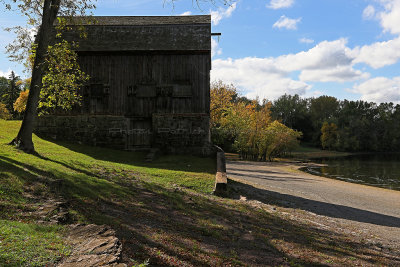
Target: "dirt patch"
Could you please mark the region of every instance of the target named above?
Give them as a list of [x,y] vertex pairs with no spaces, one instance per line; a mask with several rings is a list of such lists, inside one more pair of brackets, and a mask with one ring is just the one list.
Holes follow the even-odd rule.
[[68,257],[62,260],[56,267],[92,267],[99,266],[122,267],[127,266],[118,262],[120,258],[122,249],[121,244],[115,235],[115,231],[108,227],[103,225],[82,225],[78,224],[69,226],[68,234],[66,240],[73,248],[72,254]]
[[110,227],[103,225],[97,225],[91,224],[87,225],[81,224],[70,224],[72,220],[68,210],[68,203],[64,200],[60,198],[59,199],[38,197],[33,195],[25,191],[24,196],[30,200],[31,204],[27,204],[27,211],[21,213],[20,217],[35,221],[35,223],[52,225],[59,224],[66,225],[65,243],[72,248],[72,253],[54,266],[61,267],[91,267],[100,266],[123,267],[127,264],[118,263],[121,257],[122,246],[114,231]]

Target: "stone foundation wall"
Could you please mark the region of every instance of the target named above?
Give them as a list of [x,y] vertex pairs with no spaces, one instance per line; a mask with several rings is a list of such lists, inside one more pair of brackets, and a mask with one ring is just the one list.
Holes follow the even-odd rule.
[[201,154],[205,155],[210,154],[209,149],[210,144],[209,119],[209,115],[205,114],[153,114],[152,124],[154,139],[154,145],[159,148],[170,153],[197,154]]
[[129,120],[122,116],[87,116],[83,115],[81,116],[40,116],[37,121],[35,129],[35,133],[40,136],[56,140],[60,140],[89,145],[113,148],[118,149],[126,149],[126,135],[121,131],[110,131],[110,129],[128,129]]
[[35,129],[35,133],[42,137],[59,140],[95,146],[107,147],[122,150],[133,150],[147,148],[159,148],[162,152],[185,154],[208,155],[212,153],[212,148],[210,143],[209,126],[209,116],[206,114],[153,114],[151,123],[146,124],[132,118],[128,118],[123,116],[93,115],[67,116],[42,116],[38,118]]

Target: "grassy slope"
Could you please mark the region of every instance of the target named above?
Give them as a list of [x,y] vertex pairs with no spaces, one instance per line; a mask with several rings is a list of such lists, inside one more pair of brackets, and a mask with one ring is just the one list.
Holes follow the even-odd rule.
[[[27,216],[21,215],[35,209],[36,202],[50,198],[62,198],[68,201],[73,220],[87,223],[108,224],[114,228],[123,245],[123,261],[132,265],[150,259],[150,265],[181,266],[220,265],[272,265],[367,264],[386,264],[391,262],[380,251],[371,249],[368,245],[356,242],[348,237],[316,228],[306,223],[298,223],[263,208],[250,206],[242,201],[214,197],[210,195],[213,186],[215,170],[214,160],[187,156],[164,156],[152,163],[145,163],[143,154],[46,141],[36,137],[34,139],[39,156],[24,154],[5,144],[15,136],[20,122],[7,122],[0,120],[0,223],[0,266],[10,262],[18,266],[30,262],[40,266],[45,262],[51,262],[68,253],[69,249],[62,241],[63,227],[39,226]],[[22,247],[30,248],[29,243],[32,247],[27,253]],[[237,190],[231,195],[241,195]],[[32,195],[36,200],[32,205]],[[7,240],[20,240],[14,243]]]

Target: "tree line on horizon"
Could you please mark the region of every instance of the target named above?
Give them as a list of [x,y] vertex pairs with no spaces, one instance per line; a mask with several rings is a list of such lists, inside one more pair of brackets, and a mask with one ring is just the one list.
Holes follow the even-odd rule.
[[393,152],[400,150],[400,105],[392,103],[376,103],[359,100],[355,101],[345,100],[339,100],[332,96],[328,96],[324,95],[316,98],[302,98],[297,95],[289,95],[285,94],[271,103],[271,111],[272,117],[279,120],[288,127],[295,129],[303,133],[303,142],[325,149],[332,150],[354,152]]

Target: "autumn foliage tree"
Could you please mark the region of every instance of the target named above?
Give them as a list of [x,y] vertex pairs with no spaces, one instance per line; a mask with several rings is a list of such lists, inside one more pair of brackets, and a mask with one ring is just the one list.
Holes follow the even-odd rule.
[[24,91],[20,92],[20,94],[18,98],[15,102],[13,106],[14,110],[15,111],[19,113],[23,113],[25,111],[26,107],[27,99],[28,101],[29,90]]
[[254,100],[252,103],[248,104],[241,102],[236,103],[228,114],[224,119],[224,125],[237,135],[234,142],[234,147],[242,158],[257,160],[268,160],[272,161],[274,157],[283,156],[288,152],[296,148],[298,144],[298,140],[301,136],[300,132],[291,129],[279,122],[271,120],[270,111],[270,103],[264,100],[261,106],[258,104],[258,100]]
[[[69,110],[75,105],[80,105],[81,97],[78,93],[79,86],[85,83],[90,78],[80,68],[77,61],[77,54],[73,51],[74,45],[62,39],[62,41],[53,45],[48,47],[48,54],[45,59],[46,65],[45,73],[42,79],[42,88],[41,90],[38,108],[39,114],[46,114],[53,110],[61,109],[65,110]],[[18,98],[14,104],[14,110],[19,113],[23,113],[25,111],[29,93],[29,89],[21,92]],[[25,88],[29,88],[29,80],[23,83]],[[34,56],[34,52],[33,50],[32,59]]]
[[332,123],[324,122],[321,129],[321,144],[324,149],[326,149],[330,150],[334,148],[335,148],[336,142],[337,142],[338,128],[336,124]]
[[265,100],[260,103],[259,99],[253,100],[249,100],[246,98],[238,97],[236,88],[233,86],[227,86],[221,82],[213,83],[211,90],[211,126],[212,140],[222,141],[221,139],[232,143],[232,148],[239,153],[242,158],[258,160],[272,160],[274,157],[281,156],[295,148],[298,144],[298,140],[301,136],[301,133],[291,129],[280,123],[272,120],[270,111],[271,103]]
[[70,110],[75,105],[79,105],[81,102],[81,97],[78,93],[79,87],[89,80],[89,76],[80,69],[77,60],[77,55],[74,49],[74,45],[64,40],[48,48],[48,55],[46,58],[46,71],[42,81],[43,86],[40,94],[39,107],[39,114],[45,114],[53,110],[61,109],[66,110]]
[[212,142],[217,145],[222,146],[226,146],[232,143],[232,134],[226,131],[222,124],[223,119],[231,108],[234,103],[234,100],[237,96],[237,89],[232,85],[225,84],[220,80],[212,82],[210,89],[210,125]]
[[217,125],[226,114],[228,110],[233,104],[234,99],[237,97],[237,89],[232,84],[230,85],[224,84],[220,79],[219,81],[215,81],[211,84],[210,95],[211,99],[210,106],[210,115],[212,123]]
[[11,115],[6,106],[6,105],[0,102],[0,119],[6,120],[11,118]]
[[275,157],[282,156],[291,151],[295,149],[299,144],[299,140],[302,135],[302,133],[287,127],[283,124],[277,121],[274,121],[270,124],[269,124],[264,133],[264,137],[262,140],[263,148],[261,156],[265,159],[267,158],[270,162]]

